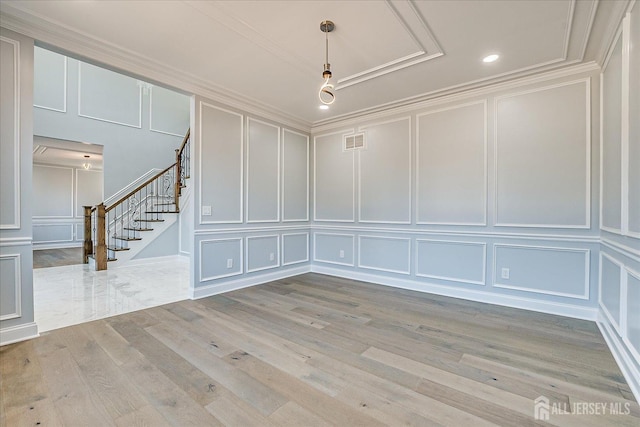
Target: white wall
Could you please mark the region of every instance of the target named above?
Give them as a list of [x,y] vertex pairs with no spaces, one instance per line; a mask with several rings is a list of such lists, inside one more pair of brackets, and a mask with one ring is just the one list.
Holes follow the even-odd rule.
[[[312,270],[391,285],[590,319],[596,319],[599,244],[598,215],[599,80],[596,66],[547,74],[318,127],[312,131]],[[365,134],[365,148],[346,151],[343,137],[356,133]]]
[[194,101],[193,152],[192,158],[193,198],[193,282],[192,296],[200,297],[296,274],[309,270],[308,246],[309,172],[309,137],[305,133],[242,111],[224,106],[206,98],[196,96]]
[[0,345],[32,337],[37,335],[37,327],[34,322],[32,274],[32,245],[31,230],[32,202],[30,196],[32,177],[32,151],[33,147],[32,128],[33,76],[33,40],[29,38],[1,28],[0,33],[0,102],[2,106],[0,110]]
[[84,213],[83,206],[93,206],[103,201],[103,172],[99,170],[87,170],[75,167],[41,164],[33,164],[33,239],[34,249],[69,247],[76,247],[81,246],[84,238]]
[[600,225],[602,240],[600,251],[599,303],[599,325],[630,385],[636,396],[640,396],[640,297],[640,3],[636,2],[632,10],[627,14],[611,47],[601,74],[603,102],[601,112],[602,127],[601,198],[601,220]]
[[34,135],[104,145],[104,196],[109,197],[152,169],[164,169],[175,161],[175,149],[179,147],[189,126],[189,97],[162,87],[148,84],[127,76],[40,48],[35,47],[34,92]]

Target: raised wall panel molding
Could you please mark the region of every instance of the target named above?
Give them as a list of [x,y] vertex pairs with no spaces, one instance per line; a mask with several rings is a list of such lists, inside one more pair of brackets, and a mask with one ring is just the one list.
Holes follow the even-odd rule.
[[[425,112],[416,114],[416,204],[416,224],[433,225],[472,226],[487,226],[487,218],[488,204],[487,200],[488,188],[488,134],[487,111],[487,99],[482,100],[464,103],[443,108],[438,108]],[[466,107],[470,107],[482,104],[484,117],[483,118],[484,127],[483,132],[483,148],[484,152],[483,157],[483,172],[482,205],[483,217],[481,221],[472,222],[458,221],[421,221],[420,218],[420,163],[420,118],[429,115],[461,109]],[[455,154],[461,159],[460,153]]]
[[622,305],[625,310],[621,310],[621,316],[624,312],[624,325],[622,337],[623,341],[626,345],[638,365],[640,365],[640,343],[638,348],[630,341],[629,334],[629,320],[630,311],[628,306],[629,302],[638,301],[628,297],[631,279],[632,279],[638,282],[636,286],[640,287],[640,272],[634,270],[625,265],[624,270],[626,280],[625,293],[624,298],[621,298]]
[[[617,333],[622,337],[623,335],[621,325],[622,322],[617,321],[606,306],[602,299],[603,291],[603,265],[605,260],[616,266],[619,270],[620,282],[616,285],[620,287],[620,296],[622,296],[624,265],[620,262],[606,253],[601,251],[599,255],[599,261],[598,300],[598,304],[602,312],[604,313],[611,325],[613,325]],[[622,320],[622,302],[620,298],[619,302],[620,316]]]
[[[62,108],[57,108],[54,106],[39,105],[34,102],[34,107],[63,113],[67,113],[67,91],[68,69],[68,58],[64,56],[41,48],[35,47],[35,52],[40,51],[41,54],[50,55],[55,55],[60,57],[63,61],[62,84],[63,91],[62,98]],[[56,86],[60,83],[54,82],[46,82],[52,86]],[[37,64],[35,67],[37,68]]]
[[[355,266],[355,234],[326,233],[322,233],[316,232],[313,235],[313,242],[314,246],[313,255],[313,261],[346,266],[353,267]],[[341,262],[333,260],[322,259],[317,256],[317,236],[344,237],[351,238],[351,248],[353,260],[351,263],[347,262]]]
[[[457,282],[484,286],[486,282],[487,247],[487,243],[449,240],[423,239],[416,239],[416,277],[422,277]],[[482,248],[481,271],[480,277],[476,280],[472,280],[461,277],[437,275],[438,274],[429,274],[421,271],[419,259],[420,249],[420,242],[429,242],[437,244],[450,245],[477,246]]]
[[[564,297],[582,300],[589,300],[590,296],[590,255],[591,251],[587,249],[572,248],[549,246],[519,245],[511,244],[501,244],[493,244],[493,287],[528,292],[545,295]],[[497,266],[498,265],[497,254],[499,248],[506,248],[530,250],[540,251],[565,252],[570,252],[583,254],[584,258],[583,274],[584,272],[583,292],[579,294],[575,293],[559,292],[548,290],[523,286],[517,286],[513,284],[499,282],[500,275]]]
[[[33,231],[34,237],[33,244],[36,245],[42,244],[61,243],[68,243],[74,241],[74,227],[77,225],[74,223],[33,223]],[[35,237],[39,233],[38,229],[44,229],[48,227],[54,232],[54,228],[62,229],[63,230],[68,231],[68,237],[66,236],[62,238],[55,239],[48,239],[40,240]],[[84,224],[77,224],[82,226]]]
[[[69,185],[67,189],[69,198],[69,210],[68,214],[62,215],[33,215],[33,219],[71,219],[75,218],[74,210],[74,197],[76,194],[74,182],[74,168],[72,167],[57,166],[38,164],[34,164],[33,167],[34,173],[37,168],[45,168],[63,170],[69,171]],[[42,200],[34,200],[34,204],[42,203]],[[47,205],[50,206],[50,202],[47,202]]]
[[[13,93],[12,105],[13,111],[12,124],[13,128],[12,143],[3,142],[3,144],[11,145],[13,151],[10,155],[11,162],[13,170],[13,181],[9,186],[13,192],[12,197],[7,197],[7,200],[12,199],[13,205],[13,218],[10,220],[3,214],[3,221],[0,225],[0,229],[5,230],[17,230],[21,228],[21,192],[20,188],[21,178],[21,157],[20,153],[21,145],[20,117],[21,113],[20,94],[21,90],[20,73],[21,73],[20,42],[4,36],[0,36],[0,43],[5,43],[11,46],[13,59],[13,83],[11,89]],[[10,107],[7,105],[3,105],[3,109]],[[2,156],[7,162],[5,155],[10,153],[6,153]],[[8,123],[2,123],[3,127],[8,125]],[[3,186],[9,183],[3,182]],[[7,88],[3,87],[4,92]]]
[[[92,115],[87,113],[83,113],[82,104],[82,70],[83,66],[93,66],[79,61],[78,62],[78,116],[87,118],[119,125],[141,129],[142,127],[142,87],[138,86],[137,90],[138,94],[138,107],[137,122],[126,122],[110,119],[105,117],[101,117],[97,115]],[[121,76],[125,78],[133,80],[132,78],[125,76]]]
[[[240,237],[236,238],[230,238],[208,239],[199,241],[198,262],[199,267],[198,276],[198,282],[203,282],[225,278],[244,274],[244,239]],[[232,241],[236,241],[240,244],[238,253],[239,263],[239,269],[230,273],[208,276],[204,277],[202,268],[203,264],[203,246],[208,243],[225,242],[229,242]]]
[[[280,254],[281,250],[280,245],[280,237],[277,235],[260,235],[258,236],[247,236],[245,249],[246,253],[246,272],[249,273],[276,268],[280,266],[280,261],[281,257]],[[274,263],[255,268],[250,268],[251,260],[251,241],[260,240],[266,240],[269,239],[274,240],[276,244],[276,249],[274,255],[275,256]]]
[[[357,267],[366,269],[375,270],[391,273],[409,275],[411,267],[411,239],[409,238],[390,237],[370,235],[358,235],[358,262]],[[397,269],[387,268],[377,265],[365,264],[362,260],[362,256],[363,240],[367,239],[375,240],[403,242],[406,243],[406,269]]]
[[[590,214],[591,208],[591,109],[590,78],[583,78],[577,80],[573,80],[523,91],[516,92],[496,97],[494,101],[494,171],[495,213],[496,218],[494,226],[499,227],[553,228],[580,229],[589,229],[591,224]],[[501,198],[500,191],[500,144],[498,132],[499,120],[498,107],[501,101],[512,98],[567,87],[573,85],[584,85],[584,118],[585,122],[584,135],[584,155],[585,159],[584,166],[584,180],[581,184],[584,192],[584,201],[582,214],[584,218],[584,222],[550,223],[538,223],[522,221],[505,221],[500,219],[500,202]]]
[[[337,131],[314,136],[313,149],[314,147],[313,184],[313,220],[320,222],[355,222],[356,193],[355,182],[355,157],[353,151],[347,153],[352,156],[351,169],[351,174],[352,178],[351,183],[352,188],[351,213],[351,218],[322,218],[317,215],[318,205],[318,181],[317,177],[318,173],[318,160],[317,151],[318,139],[325,137],[339,135],[349,134],[353,133],[356,129],[347,129],[345,130]],[[342,146],[341,139],[340,137],[340,146]]]
[[13,312],[5,313],[0,313],[0,321],[3,321],[21,317],[22,315],[22,304],[21,291],[22,287],[21,272],[22,266],[20,254],[4,254],[0,256],[0,262],[4,261],[13,262],[14,274],[13,282],[14,292],[14,299],[15,309]]
[[[283,127],[282,132],[282,175],[283,173],[282,182],[282,222],[309,221],[309,206],[310,198],[309,200],[310,176],[309,170],[310,162],[310,146],[309,136]],[[287,171],[286,156],[286,133],[297,135],[306,138],[306,172],[305,176],[306,180],[305,190],[305,207],[306,205],[305,214],[306,214],[303,218],[287,217],[286,206],[286,201],[287,191],[285,175]]]
[[[245,195],[246,199],[245,203],[247,223],[260,223],[279,222],[281,214],[280,212],[281,206],[281,178],[282,174],[281,165],[281,136],[280,127],[251,117],[247,117],[247,126],[246,157],[247,175]],[[275,156],[276,160],[275,183],[272,183],[276,194],[274,206],[275,208],[275,215],[270,218],[252,219],[252,202],[252,186],[256,185],[255,180],[260,184],[264,184],[264,179],[256,178],[252,180],[252,164],[262,165],[265,164],[265,157],[261,156],[254,162],[251,161],[252,151],[251,131],[252,123],[270,127],[275,129],[277,137],[276,144],[277,144]],[[264,195],[264,187],[258,194]],[[264,145],[262,140],[257,145]],[[274,200],[270,196],[265,199]]]
[[[362,156],[374,152],[370,135],[366,136],[367,141],[366,148],[357,150],[357,199],[358,222],[363,223],[398,224],[411,224],[412,198],[412,175],[413,167],[411,131],[412,126],[411,121],[411,115],[384,121],[374,122],[358,128],[358,133],[363,133],[367,134],[367,130],[381,126],[407,121],[408,128],[407,139],[408,154],[407,163],[405,166],[408,173],[408,178],[407,183],[408,191],[406,195],[407,211],[401,213],[407,219],[393,220],[381,218],[363,217],[362,208],[364,203],[362,193],[363,182],[362,171],[363,167]],[[395,140],[391,143],[392,148],[396,146],[399,141]],[[385,176],[384,172],[378,169],[380,175]],[[383,180],[388,183],[389,179],[387,175]],[[378,193],[377,201],[383,199]],[[378,212],[382,209],[377,208],[372,210]]]
[[[309,261],[309,232],[303,232],[301,233],[284,233],[281,235],[282,243],[281,241],[282,253],[282,266],[292,265]],[[305,248],[306,248],[305,257],[295,261],[287,262],[285,261],[286,257],[286,238],[293,236],[304,236],[306,241]]]
[[[204,101],[200,101],[198,110],[200,121],[197,149],[198,169],[198,180],[199,184],[198,203],[195,207],[197,209],[198,225],[217,224],[230,224],[243,223],[244,213],[244,132],[244,116],[236,112],[213,105]],[[239,198],[238,217],[222,220],[203,220],[202,210],[203,200],[203,136],[202,132],[203,124],[203,107],[210,108],[233,116],[238,120],[239,128],[240,145],[239,156],[239,184],[238,188],[239,194]],[[214,210],[217,208],[212,206]],[[206,166],[211,168],[211,165]]]
[[[164,123],[161,121],[158,125],[154,121],[154,100],[160,97],[157,96],[154,98],[154,92],[163,91],[166,93],[170,94],[171,97],[175,98],[173,104],[174,110],[172,115],[177,115],[180,113],[176,108],[176,100],[182,97],[187,101],[188,101],[188,97],[179,93],[167,90],[159,86],[154,86],[152,85],[149,91],[149,131],[175,136],[183,139],[187,130],[186,128],[182,130],[176,129],[169,130],[160,128]],[[189,113],[187,110],[187,117]],[[189,103],[187,102],[187,108]]]

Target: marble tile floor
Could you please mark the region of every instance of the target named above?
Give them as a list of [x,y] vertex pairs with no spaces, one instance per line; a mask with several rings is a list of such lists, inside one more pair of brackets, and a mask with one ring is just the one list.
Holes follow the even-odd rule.
[[121,266],[103,271],[94,271],[84,264],[37,269],[33,270],[34,296],[34,313],[39,332],[43,332],[94,320],[188,299],[189,281],[189,258],[176,256],[168,259],[164,256],[160,261],[127,266]]

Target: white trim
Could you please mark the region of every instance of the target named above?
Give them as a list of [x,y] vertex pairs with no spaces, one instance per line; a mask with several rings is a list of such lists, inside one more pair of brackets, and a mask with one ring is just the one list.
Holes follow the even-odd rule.
[[[66,243],[47,243],[41,244],[37,242],[34,243],[32,248],[34,251],[39,250],[57,249],[68,248],[80,248],[83,246],[82,241],[76,240]],[[109,265],[110,269],[113,265],[111,262]]]
[[[481,100],[468,102],[451,106],[444,107],[416,113],[416,122],[415,126],[416,132],[415,136],[416,142],[415,156],[416,162],[416,189],[415,204],[416,224],[421,225],[441,225],[464,226],[487,226],[488,210],[488,102],[486,98]],[[420,132],[420,118],[429,115],[473,106],[481,104],[484,106],[484,164],[483,177],[484,181],[483,192],[483,221],[479,223],[421,221],[419,220],[420,214],[419,210],[420,208],[419,200],[420,190],[419,188],[420,184],[419,174],[420,168],[419,162]]]
[[345,269],[336,268],[311,264],[311,272],[324,274],[404,289],[485,303],[528,310],[586,320],[595,320],[597,315],[597,308],[588,306],[564,303],[496,293],[487,291],[483,288],[471,289],[431,283],[404,278],[385,276]]
[[625,293],[624,298],[621,297],[621,302],[624,309],[625,316],[624,319],[624,325],[622,337],[623,342],[624,342],[638,365],[640,365],[640,353],[634,346],[629,339],[628,332],[628,290],[629,276],[633,276],[636,280],[640,281],[640,272],[633,270],[626,265],[624,268],[626,274]]
[[318,137],[319,138],[336,135],[341,135],[355,132],[355,128],[327,133],[313,136],[313,162],[314,160],[313,169],[313,221],[322,222],[342,222],[355,223],[356,196],[355,173],[355,155],[354,151],[350,151],[352,158],[352,215],[350,219],[324,219],[318,218],[317,213],[317,154],[316,150]]
[[22,324],[8,327],[0,329],[0,346],[11,344],[39,337],[38,329],[35,322],[31,322]]
[[[198,275],[198,282],[200,283],[208,281],[213,280],[240,275],[244,275],[244,239],[240,237],[236,238],[230,238],[208,239],[199,240],[198,263],[199,268]],[[203,259],[203,244],[211,242],[220,242],[223,241],[240,241],[239,260],[239,270],[231,273],[212,276],[203,277],[202,271]]]
[[566,60],[568,56],[568,52],[573,21],[575,13],[575,8],[576,0],[572,0],[569,6],[568,15],[568,20],[565,31],[564,40],[563,52],[562,56],[563,60]]
[[[142,87],[138,87],[138,125],[134,124],[121,122],[98,117],[85,114],[82,114],[82,106],[81,102],[82,86],[81,82],[82,80],[81,75],[82,77],[82,64],[85,64],[81,61],[78,61],[78,116],[91,119],[114,124],[140,129],[142,129]],[[123,75],[104,68],[96,66],[91,64],[87,64],[113,73]],[[125,77],[130,78],[130,77],[122,75]]]
[[[558,296],[583,300],[590,300],[590,259],[591,249],[585,249],[547,246],[521,245],[513,244],[495,243],[493,246],[493,281],[492,286],[496,288],[510,289],[514,290],[546,295]],[[584,272],[585,276],[584,285],[584,290],[583,294],[575,294],[550,291],[542,289],[521,287],[514,285],[501,283],[497,281],[498,277],[497,270],[497,249],[500,247],[530,249],[542,251],[569,252],[584,253]]]
[[[292,265],[300,263],[309,262],[309,232],[302,232],[300,233],[285,233],[281,234],[282,259],[282,266]],[[289,262],[284,262],[285,256],[284,258],[285,248],[285,237],[290,236],[296,236],[299,235],[304,235],[306,238],[306,254],[305,259]]]
[[245,277],[221,283],[197,287],[191,290],[190,299],[197,299],[220,294],[281,279],[310,272],[311,270],[309,265],[280,270],[264,274]]
[[[416,271],[415,275],[418,277],[423,277],[442,280],[485,286],[486,284],[487,247],[487,243],[481,242],[458,241],[429,239],[416,239]],[[483,251],[482,266],[482,279],[479,281],[446,276],[441,276],[419,273],[418,270],[420,265],[419,260],[419,242],[431,242],[455,245],[478,246],[482,246]]]
[[0,230],[15,230],[21,228],[21,134],[21,116],[22,116],[20,99],[21,97],[21,85],[20,74],[21,70],[20,57],[20,42],[0,35],[0,40],[12,45],[13,47],[13,58],[14,62],[13,66],[14,78],[13,84],[14,94],[14,101],[13,105],[14,111],[14,139],[13,143],[14,179],[13,186],[14,222],[10,224],[0,223]]
[[185,256],[181,255],[168,255],[166,256],[153,257],[143,258],[136,258],[129,260],[122,264],[118,263],[112,264],[114,263],[109,264],[110,268],[115,269],[141,266],[160,263],[182,263],[189,264],[189,258]]
[[[197,209],[198,225],[213,224],[230,224],[243,223],[244,219],[244,142],[245,138],[244,123],[244,115],[224,108],[219,107],[202,100],[199,100],[199,112],[198,141],[197,145],[198,151],[197,155],[198,165],[198,206],[193,207]],[[239,219],[235,220],[204,221],[202,213],[202,169],[202,154],[203,140],[202,138],[203,106],[218,110],[234,116],[238,116],[240,120],[240,187],[239,185],[240,193],[239,198],[240,202],[239,211]]]
[[[358,235],[358,260],[357,267],[366,269],[375,270],[391,273],[409,275],[411,268],[411,238],[388,237],[384,236],[366,235]],[[396,270],[383,268],[381,267],[366,265],[361,262],[361,258],[362,238],[376,239],[383,240],[394,240],[405,241],[407,244],[407,270]]]
[[[353,150],[357,152],[357,189],[353,186],[357,193],[356,198],[356,202],[358,214],[358,222],[363,223],[396,224],[411,224],[412,204],[413,177],[412,132],[412,116],[404,116],[379,122],[374,122],[358,127],[358,133],[364,132],[369,128],[400,122],[408,120],[408,146],[409,150],[408,167],[409,184],[408,187],[408,220],[403,220],[397,221],[393,220],[371,219],[362,219],[362,176],[361,149]],[[368,146],[368,142],[365,143],[364,151]]]
[[[59,112],[63,113],[67,113],[67,96],[68,74],[68,58],[63,55],[59,55],[63,57],[64,65],[63,88],[63,108],[61,109],[34,104],[34,107],[47,110]],[[47,49],[40,48],[41,50],[48,51]]]
[[[494,160],[494,208],[495,216],[494,227],[552,228],[579,229],[591,229],[591,223],[591,144],[591,108],[590,77],[577,79],[511,93],[495,97],[494,102],[494,133],[493,138]],[[539,224],[517,223],[508,223],[500,222],[499,217],[499,205],[498,182],[499,175],[498,166],[498,105],[501,100],[538,92],[541,92],[567,86],[576,84],[584,84],[585,88],[585,119],[586,123],[585,136],[585,209],[585,224]]]
[[629,190],[630,134],[629,110],[630,94],[630,25],[630,16],[628,13],[624,18],[621,25],[622,29],[621,74],[621,129],[620,154],[621,203],[620,207],[621,211],[621,235],[629,235],[629,209],[630,195]]
[[[251,273],[259,271],[271,269],[280,267],[280,235],[260,235],[256,236],[245,236],[246,243],[245,247],[246,273]],[[251,269],[249,267],[249,258],[250,254],[249,247],[249,241],[253,239],[275,239],[276,243],[276,254],[275,264],[269,265],[262,267]]]
[[444,230],[403,228],[365,227],[354,225],[351,226],[343,225],[311,224],[310,229],[362,232],[386,233],[399,234],[426,235],[442,236],[446,236],[450,235],[454,236],[471,237],[499,238],[525,240],[551,241],[574,242],[598,244],[601,240],[596,236],[549,234],[525,234],[506,232],[465,231],[451,230]]
[[640,373],[629,356],[624,344],[611,329],[611,327],[606,318],[601,311],[598,312],[597,325],[601,332],[613,356],[636,400],[640,402]]
[[237,233],[244,233],[270,231],[302,230],[308,231],[310,226],[306,225],[272,225],[270,226],[239,227],[226,228],[204,229],[199,229],[194,231],[194,235],[228,234]]
[[[98,173],[102,175],[103,179],[103,184],[100,189],[100,200],[104,200],[104,171],[92,169],[86,170],[83,168],[74,168],[75,173],[74,174],[75,181],[73,183],[73,189],[74,193],[73,198],[73,205],[77,204],[79,201],[78,192],[79,172],[86,173]],[[81,206],[74,206],[74,211],[73,213],[75,218],[82,219],[84,218],[83,207]],[[76,208],[80,208],[82,213],[81,215],[77,215],[75,211]]]
[[[246,135],[246,168],[247,172],[246,187],[244,196],[246,201],[245,203],[246,209],[246,224],[257,223],[267,223],[280,222],[281,216],[281,177],[282,173],[281,162],[281,129],[280,127],[264,121],[247,116],[246,119],[246,126],[247,130]],[[251,143],[250,139],[251,131],[251,122],[255,122],[263,125],[272,127],[277,130],[277,152],[276,156],[277,160],[276,172],[276,217],[271,219],[251,220],[250,217],[250,181],[250,149]]]
[[640,263],[640,251],[630,247],[611,240],[605,238],[601,238],[600,243],[605,246],[621,254],[622,255],[634,260]]
[[153,168],[136,179],[129,184],[117,191],[111,196],[104,200],[105,206],[110,206],[113,202],[118,200],[121,197],[129,193],[133,189],[155,175],[159,173],[162,169],[157,168]]
[[26,246],[28,246],[32,245],[32,237],[19,237],[17,238],[0,238],[0,247]]
[[282,178],[282,222],[309,221],[309,210],[310,199],[309,195],[310,183],[310,175],[309,171],[310,161],[310,136],[282,127],[282,174],[284,175],[284,171],[286,170],[285,159],[285,132],[298,135],[306,138],[306,213],[306,217],[301,219],[285,219],[285,181],[284,176]]
[[[599,255],[599,269],[598,292],[598,304],[601,312],[605,314],[608,320],[614,327],[617,333],[621,336],[623,336],[621,325],[622,323],[622,293],[624,264],[620,262],[606,253],[601,251]],[[618,283],[620,299],[618,301],[620,317],[619,321],[616,321],[609,310],[603,302],[602,297],[603,293],[602,288],[603,280],[603,267],[602,267],[604,258],[607,258],[609,262],[618,267],[619,271],[619,278],[620,282]]]
[[591,8],[589,13],[589,17],[588,19],[589,23],[583,38],[581,51],[580,58],[581,62],[584,59],[589,40],[599,3],[600,0],[594,0],[591,4]]
[[[38,167],[58,169],[65,169],[71,171],[70,178],[70,197],[71,201],[70,202],[70,215],[39,216],[35,215],[32,216],[32,219],[74,219],[76,218],[75,214],[74,197],[76,195],[74,181],[74,170],[77,168],[71,167],[61,166],[57,166],[41,164],[34,164],[32,168]],[[37,203],[37,201],[34,202]]]
[[15,274],[14,273],[15,311],[12,313],[7,313],[0,315],[0,321],[4,321],[16,318],[22,317],[22,299],[21,295],[22,283],[21,267],[22,269],[21,254],[0,254],[0,259],[13,259]]
[[[319,262],[340,265],[352,267],[355,267],[355,234],[326,233],[313,232],[313,262]],[[325,260],[317,257],[317,236],[335,236],[350,237],[352,241],[352,256],[353,260],[352,263],[340,262],[329,260]]]
[[[599,114],[600,126],[599,125],[600,133],[600,180],[599,226],[600,229],[614,234],[623,235],[623,224],[622,219],[623,214],[621,209],[620,228],[611,227],[604,225],[604,217],[603,213],[604,209],[604,126],[604,75],[619,39],[622,34],[622,25],[616,32],[612,42],[607,51],[600,74],[600,110]],[[622,188],[622,171],[620,177],[621,183],[620,192],[620,200],[621,206],[623,197]],[[624,163],[624,156],[622,150],[622,140],[621,142],[621,153],[620,151],[621,162]],[[622,101],[622,93],[621,95],[621,103]],[[622,127],[621,129],[621,137],[622,135]]]

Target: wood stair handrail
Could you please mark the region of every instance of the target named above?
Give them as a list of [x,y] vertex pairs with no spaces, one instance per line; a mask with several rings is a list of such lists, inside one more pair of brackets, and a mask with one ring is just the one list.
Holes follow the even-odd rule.
[[168,167],[147,180],[118,200],[105,209],[105,212],[108,212],[140,190],[164,174],[176,165],[175,162]]
[[190,137],[190,127],[187,132],[179,149],[178,150],[178,154],[181,156]]

